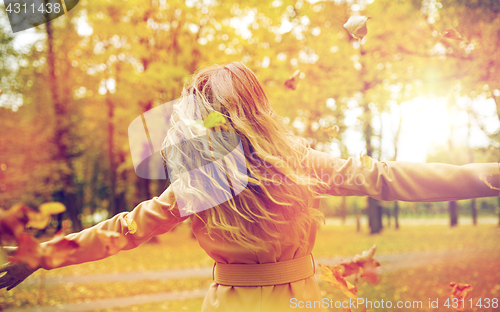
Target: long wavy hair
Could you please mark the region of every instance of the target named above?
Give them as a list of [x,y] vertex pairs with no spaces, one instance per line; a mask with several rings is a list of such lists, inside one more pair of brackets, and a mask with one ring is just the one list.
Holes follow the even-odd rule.
[[[311,173],[305,162],[308,147],[304,139],[294,136],[288,129],[282,118],[274,112],[261,84],[254,73],[239,61],[199,69],[185,85],[180,99],[174,106],[170,122],[172,126],[167,133],[162,150],[172,183],[177,204],[181,201],[183,207],[203,221],[209,235],[216,235],[252,250],[266,249],[280,243],[294,243],[306,241],[311,226],[317,226],[324,217],[319,210],[308,206],[307,198],[321,197],[321,189],[327,185]],[[216,127],[206,128],[202,122],[213,112],[217,112],[226,118],[226,123]],[[239,143],[242,148],[241,153],[235,148]],[[203,206],[203,212],[197,208]]]

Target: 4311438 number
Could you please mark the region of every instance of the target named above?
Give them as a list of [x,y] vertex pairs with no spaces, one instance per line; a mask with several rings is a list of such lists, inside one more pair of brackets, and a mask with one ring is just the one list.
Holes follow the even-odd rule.
[[499,298],[479,298],[476,302],[471,298],[467,300],[455,298],[452,299],[448,298],[443,305],[448,308],[454,308],[452,309],[463,308],[484,308],[486,309],[491,308],[495,309],[499,307]]
[[40,4],[37,9],[34,3],[31,4],[9,3],[6,9],[7,12],[12,14],[12,13],[16,14],[25,13],[23,14],[30,13],[40,13],[45,14],[56,13],[60,13],[62,9],[60,3],[44,3]]

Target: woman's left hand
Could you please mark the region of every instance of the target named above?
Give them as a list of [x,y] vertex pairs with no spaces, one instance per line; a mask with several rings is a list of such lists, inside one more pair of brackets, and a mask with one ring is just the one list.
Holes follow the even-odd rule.
[[[17,262],[11,263],[9,262],[0,267],[0,274],[6,272],[0,278],[0,289],[7,287],[7,291],[17,286],[29,276],[39,268],[32,269],[25,263],[21,262]],[[13,247],[3,247],[7,254],[12,254],[17,248]]]

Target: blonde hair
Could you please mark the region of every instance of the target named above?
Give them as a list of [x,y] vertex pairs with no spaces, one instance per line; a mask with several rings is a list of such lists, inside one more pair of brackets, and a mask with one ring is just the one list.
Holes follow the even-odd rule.
[[[191,207],[190,211],[203,221],[209,235],[219,235],[223,238],[252,250],[266,249],[280,243],[290,243],[305,242],[310,226],[317,226],[324,216],[319,210],[308,206],[307,198],[318,197],[325,183],[311,174],[304,161],[308,148],[305,140],[297,137],[287,130],[282,118],[275,113],[265,92],[255,74],[239,61],[223,65],[216,65],[198,70],[187,83],[182,93],[182,97],[174,107],[171,119],[171,127],[164,142],[164,158],[168,167],[174,172],[180,172],[203,162],[222,158],[226,153],[225,164],[218,163],[200,168],[196,174],[204,175],[202,180],[189,175],[171,177],[177,203],[182,200],[184,206]],[[204,119],[213,111],[223,114],[227,121],[224,126],[211,128],[207,136],[193,119]],[[244,153],[241,157],[245,163],[247,175],[242,177],[241,162],[235,154],[228,155],[236,144],[230,136],[213,136],[214,132],[233,133],[239,137]],[[210,208],[196,213],[196,205],[213,200]],[[220,172],[230,177],[230,193],[221,181],[225,178]],[[227,199],[211,198],[216,194],[224,193]],[[237,185],[239,181],[248,181],[248,185]]]

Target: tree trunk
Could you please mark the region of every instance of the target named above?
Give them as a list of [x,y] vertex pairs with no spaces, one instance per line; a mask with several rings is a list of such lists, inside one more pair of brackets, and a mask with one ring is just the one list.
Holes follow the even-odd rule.
[[374,199],[370,197],[368,197],[368,213],[370,230],[370,234],[373,234],[380,233],[383,227],[382,226],[382,208],[378,203],[379,201]]
[[457,202],[455,201],[450,201],[449,204],[450,225],[452,227],[457,226],[458,224],[458,217]]
[[476,203],[476,199],[472,199],[471,202],[471,212],[473,223],[473,225],[477,225],[477,212]]
[[399,208],[398,201],[395,201],[394,204],[394,213],[395,225],[395,229],[399,229]]
[[[360,232],[361,230],[360,217],[360,213],[358,210],[356,213],[356,228],[357,232]],[[500,227],[500,224],[499,225]]]
[[110,207],[109,208],[110,215],[113,216],[117,213],[116,200],[116,163],[114,153],[114,125],[113,121],[114,113],[114,105],[110,97],[109,89],[106,95],[106,103],[108,110],[108,157],[110,174],[109,175],[110,190],[109,199],[110,197],[109,203]]
[[344,196],[342,196],[341,201],[341,216],[342,224],[345,225],[347,212],[346,203],[346,197]]
[[500,228],[500,197],[497,197],[498,204],[499,208],[499,216],[498,214],[499,218],[499,222],[498,225]]
[[54,139],[57,147],[57,151],[55,157],[60,165],[59,171],[61,179],[63,183],[63,189],[61,190],[62,200],[67,207],[67,211],[72,222],[73,231],[80,231],[82,228],[80,220],[78,217],[79,211],[76,202],[76,193],[74,178],[74,172],[69,153],[69,132],[70,126],[69,124],[71,119],[68,115],[68,103],[62,101],[59,95],[58,84],[58,78],[56,74],[55,57],[53,49],[54,45],[53,32],[51,22],[45,24],[47,36],[47,43],[48,47],[47,56],[47,63],[49,75],[48,79],[52,100],[54,106],[55,120],[55,135]]

